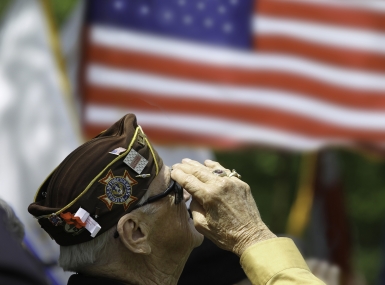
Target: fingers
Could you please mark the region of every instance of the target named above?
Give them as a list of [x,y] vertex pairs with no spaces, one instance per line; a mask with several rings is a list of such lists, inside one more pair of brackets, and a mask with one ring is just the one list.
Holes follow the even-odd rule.
[[230,178],[231,171],[230,170],[225,168],[220,164],[217,162],[211,160],[207,160],[204,162],[207,167],[208,168],[212,170],[213,171],[219,169],[224,171],[229,178]]
[[183,159],[181,163],[173,165],[173,169],[178,169],[183,171],[184,173],[193,175],[201,181],[205,183],[209,182],[213,179],[215,179],[215,177],[212,172],[212,170],[203,165],[196,161],[188,159]]
[[217,162],[210,160],[205,160],[204,164],[209,168],[212,169],[225,169],[224,167]]
[[193,165],[199,167],[206,167],[200,163],[199,162],[188,158],[184,158],[183,160],[182,158],[182,163]]
[[208,224],[206,218],[206,213],[203,207],[194,199],[193,199],[190,205],[190,209],[192,213],[194,224],[195,228],[202,234],[204,234],[206,229],[208,229]]
[[185,164],[197,167],[207,169],[205,168],[216,169],[226,169],[222,166],[217,162],[210,160],[205,160],[204,165],[194,160],[188,159],[190,158],[186,158],[182,160],[182,164]]
[[[212,173],[213,169],[205,166],[196,161],[189,159],[183,159],[181,163],[173,165],[171,175],[172,178],[176,181],[188,192],[203,205],[207,205],[208,200],[210,200],[210,193],[219,186],[224,184],[224,177],[220,177]],[[212,161],[208,160],[204,163],[206,163],[211,167],[218,169],[222,169],[226,171],[219,163]]]
[[177,182],[189,193],[202,204],[204,203],[204,199],[205,195],[204,190],[206,188],[205,184],[196,177],[190,174],[186,173],[181,169],[178,167],[173,166],[173,170],[171,173],[171,178]]

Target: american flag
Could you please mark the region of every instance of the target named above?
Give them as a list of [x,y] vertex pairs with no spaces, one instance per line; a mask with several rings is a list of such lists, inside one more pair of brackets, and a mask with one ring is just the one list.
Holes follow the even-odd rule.
[[126,113],[135,113],[146,134],[156,143],[202,145],[222,148],[256,144],[299,150],[314,150],[327,145],[345,145],[359,143],[380,144],[385,141],[385,1],[348,1],[326,0],[319,1],[229,0],[93,0],[88,2],[86,30],[84,40],[83,86],[84,128],[87,136],[93,136],[106,128]]

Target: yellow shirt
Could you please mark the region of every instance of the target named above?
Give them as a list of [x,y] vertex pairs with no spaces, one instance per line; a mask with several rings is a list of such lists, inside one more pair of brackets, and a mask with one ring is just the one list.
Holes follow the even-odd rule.
[[312,274],[302,256],[291,239],[287,238],[274,238],[253,245],[246,249],[241,258],[241,264],[246,274],[253,285],[279,285],[283,284],[287,285],[298,284],[304,285],[308,284],[321,285],[326,285],[324,283]]

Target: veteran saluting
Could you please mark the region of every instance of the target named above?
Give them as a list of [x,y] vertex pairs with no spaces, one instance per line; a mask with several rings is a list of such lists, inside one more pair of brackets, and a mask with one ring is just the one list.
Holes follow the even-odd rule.
[[[203,235],[212,240],[215,244],[240,256],[242,267],[253,284],[324,284],[311,274],[302,257],[291,240],[286,238],[277,238],[262,221],[249,187],[235,170],[231,171],[212,161],[206,161],[205,165],[186,159],[170,168],[165,165],[132,114],[128,114],[104,132],[74,150],[50,175],[38,190],[34,201],[27,210],[36,217],[41,226],[60,246],[59,264],[65,270],[77,272],[69,278],[68,284],[176,284],[191,251],[202,243]],[[184,202],[192,197],[191,207],[193,219],[191,219]]]

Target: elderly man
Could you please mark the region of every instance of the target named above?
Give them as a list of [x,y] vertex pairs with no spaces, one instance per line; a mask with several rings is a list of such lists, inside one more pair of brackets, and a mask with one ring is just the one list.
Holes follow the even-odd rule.
[[[247,184],[238,179],[239,175],[235,171],[231,172],[214,162],[206,161],[205,166],[187,159],[181,163],[173,166],[173,170],[165,166],[133,115],[129,114],[95,138],[76,149],[60,164],[41,186],[36,195],[35,200],[29,207],[29,212],[37,218],[41,226],[60,246],[60,264],[64,269],[78,273],[70,277],[68,284],[176,284],[188,257],[193,248],[200,245],[204,234],[218,245],[239,255],[243,268],[254,284],[323,284],[311,274],[302,258],[290,240],[276,238],[263,223]],[[184,202],[190,198],[190,194],[194,197],[191,205],[194,221],[190,217]]]

